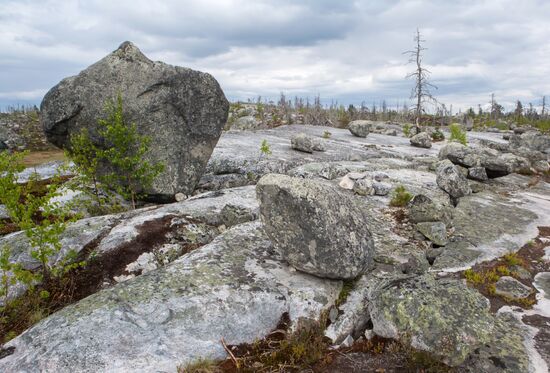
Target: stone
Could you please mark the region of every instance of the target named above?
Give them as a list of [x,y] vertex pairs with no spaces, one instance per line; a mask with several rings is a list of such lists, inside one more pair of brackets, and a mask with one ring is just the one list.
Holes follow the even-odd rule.
[[550,165],[549,165],[548,161],[544,160],[538,160],[533,162],[532,161],[532,166],[535,171],[543,173],[547,173],[550,169]]
[[447,234],[446,225],[442,222],[422,222],[416,224],[417,229],[429,240],[438,246],[445,246],[447,243]]
[[276,328],[283,314],[287,312],[292,322],[301,318],[317,320],[321,312],[328,309],[335,301],[342,287],[341,281],[325,280],[293,270],[276,255],[259,221],[240,225],[226,231],[209,244],[165,266],[98,292],[47,317],[7,344],[6,348],[15,347],[14,353],[0,360],[0,371],[9,372],[17,371],[80,372],[173,372],[178,365],[195,361],[200,358],[211,359],[225,359],[227,355],[220,341],[222,336],[229,345],[251,343],[265,336]]
[[410,221],[414,223],[443,221],[447,220],[447,218],[443,208],[430,199],[429,197],[423,194],[417,194],[409,201],[408,205],[409,213],[409,217]]
[[455,166],[450,160],[444,160],[439,162],[436,170],[437,176],[436,182],[439,187],[450,195],[454,199],[462,197],[471,194],[471,189],[466,178]]
[[348,126],[349,131],[355,136],[359,137],[366,138],[370,132],[372,124],[372,122],[371,121],[361,120],[357,120],[350,122]]
[[303,151],[301,152],[313,153],[314,149],[314,141],[313,137],[310,136],[303,133],[298,134],[291,137],[291,147],[296,150]]
[[352,196],[327,183],[310,179],[293,178],[285,175],[270,174],[261,178],[257,185],[257,194],[260,205],[260,215],[267,234],[281,254],[292,266],[301,271],[325,278],[342,279],[352,279],[365,272],[371,263],[374,255],[374,243],[366,223],[370,220],[366,212]]
[[499,278],[495,285],[495,294],[505,297],[513,299],[520,299],[528,297],[534,290],[523,284],[519,281],[512,277],[508,276],[504,276]]
[[0,140],[0,151],[8,150],[9,148],[7,144],[2,140]]
[[481,181],[487,181],[488,177],[486,171],[484,167],[472,167],[468,169],[468,177],[471,179]]
[[161,200],[173,200],[175,194],[180,192],[188,195],[192,193],[204,171],[207,163],[226,122],[229,105],[218,83],[211,75],[185,68],[151,61],[132,43],[124,42],[118,49],[75,76],[64,79],[46,94],[41,105],[41,123],[49,141],[60,148],[68,148],[71,135],[87,127],[93,140],[100,145],[97,135],[97,121],[105,115],[103,111],[106,100],[116,98],[118,94],[122,95],[125,118],[130,123],[136,123],[139,134],[150,136],[151,144],[146,160],[165,164],[164,170],[155,180],[151,189],[144,191]]
[[500,317],[491,314],[487,299],[474,289],[469,288],[460,280],[446,278],[438,279],[432,274],[428,273],[420,276],[410,276],[393,280],[379,288],[369,299],[369,307],[374,333],[380,337],[405,340],[415,348],[429,352],[450,366],[459,366],[478,348],[490,344],[510,359],[510,364],[516,364],[518,371],[525,371],[529,363],[521,331]]
[[432,144],[431,138],[429,134],[426,132],[422,132],[420,133],[415,135],[410,138],[410,142],[412,146],[423,148],[431,148]]
[[322,139],[317,138],[313,138],[313,150],[323,152],[327,151],[326,150],[326,141]]
[[184,200],[188,198],[184,193],[176,193],[174,197],[175,197],[175,201],[178,202],[184,201]]
[[372,180],[368,178],[364,178],[356,180],[353,186],[353,192],[354,192],[359,195],[363,196],[374,195],[375,191]]
[[374,194],[380,196],[385,196],[389,194],[392,188],[392,185],[388,183],[382,182],[376,182],[376,181],[372,183],[372,185],[374,189]]
[[237,118],[231,126],[232,131],[233,130],[252,130],[257,129],[261,127],[261,122],[254,117],[255,116],[249,115],[251,116],[245,116]]

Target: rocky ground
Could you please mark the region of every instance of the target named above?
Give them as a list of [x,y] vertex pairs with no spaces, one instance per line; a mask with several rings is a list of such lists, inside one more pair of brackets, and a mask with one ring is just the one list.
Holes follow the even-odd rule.
[[[254,131],[228,131],[222,135],[208,163],[194,196],[177,203],[150,206],[130,212],[82,219],[65,231],[60,258],[72,248],[91,265],[80,274],[87,279],[85,289],[73,303],[45,318],[3,346],[0,371],[96,372],[101,371],[175,371],[177,366],[200,358],[225,359],[229,355],[220,340],[231,346],[254,342],[274,331],[284,314],[289,316],[291,330],[300,318],[319,319],[323,313],[329,317],[324,334],[341,352],[317,371],[368,371],[366,366],[403,367],[403,355],[396,349],[374,354],[359,347],[372,340],[397,340],[457,370],[473,372],[546,372],[549,366],[548,339],[550,332],[550,187],[546,165],[550,144],[540,135],[514,135],[507,141],[499,134],[468,132],[469,147],[435,141],[429,148],[413,146],[407,137],[369,132],[366,137],[353,136],[348,130],[316,126],[295,125]],[[18,231],[0,238],[0,245],[9,244],[15,248],[11,260],[35,270],[40,264],[28,255],[26,237]],[[46,179],[56,166],[38,168]],[[264,139],[269,149],[259,150]],[[399,185],[406,191],[395,196]],[[296,251],[284,252],[291,245]]]

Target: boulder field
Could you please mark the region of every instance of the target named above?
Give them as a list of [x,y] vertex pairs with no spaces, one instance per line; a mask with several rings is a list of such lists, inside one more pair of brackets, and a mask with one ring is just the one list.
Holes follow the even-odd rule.
[[[147,372],[174,371],[179,364],[202,358],[222,359],[227,356],[220,338],[232,345],[253,342],[275,329],[283,314],[289,315],[292,325],[302,318],[318,319],[324,311],[334,315],[324,334],[336,345],[376,335],[400,340],[461,371],[472,372],[543,372],[550,365],[543,337],[548,330],[548,256],[538,258],[539,273],[523,272],[528,281],[502,276],[497,285],[497,293],[515,297],[536,293],[533,308],[504,305],[496,312],[487,298],[461,276],[462,271],[517,251],[530,242],[548,246],[550,241],[544,228],[550,226],[550,185],[538,176],[521,175],[508,168],[497,178],[490,167],[507,152],[487,147],[487,133],[482,140],[469,133],[471,143],[465,150],[453,143],[437,142],[430,148],[411,147],[408,138],[371,133],[366,137],[355,136],[347,130],[330,128],[331,139],[322,138],[326,127],[299,125],[267,130],[226,132],[219,139],[193,197],[180,202],[143,208],[130,212],[84,219],[72,224],[63,236],[61,258],[70,248],[102,265],[101,279],[89,296],[52,314],[3,346],[5,353],[0,360],[0,371],[110,372],[137,371]],[[28,255],[29,246],[22,232],[0,237],[0,243],[14,246],[12,259],[28,268],[39,268],[40,264]],[[291,142],[299,133],[323,144],[327,151],[307,153],[293,149]],[[390,207],[398,186],[403,186],[412,198],[401,207]],[[484,167],[492,177],[482,181],[468,176],[473,167]],[[264,139],[272,151],[268,156],[259,150]],[[353,286],[342,299],[343,279]],[[545,319],[534,326],[528,322],[535,317]],[[159,261],[158,253],[167,254]],[[495,137],[494,144],[504,144]]]

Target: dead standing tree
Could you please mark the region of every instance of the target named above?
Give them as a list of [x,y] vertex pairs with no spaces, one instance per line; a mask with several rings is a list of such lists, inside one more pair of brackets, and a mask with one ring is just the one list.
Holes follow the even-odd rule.
[[437,89],[437,87],[429,82],[429,77],[431,73],[429,70],[422,66],[422,61],[423,51],[428,50],[421,45],[426,41],[421,38],[419,30],[417,28],[414,40],[416,45],[414,49],[402,53],[408,55],[409,59],[408,63],[416,65],[416,69],[405,77],[408,79],[411,78],[415,78],[415,86],[412,91],[410,99],[416,99],[416,104],[414,108],[415,114],[415,129],[417,133],[419,129],[421,116],[424,111],[424,104],[429,101],[434,102],[438,101],[431,95],[430,88]]

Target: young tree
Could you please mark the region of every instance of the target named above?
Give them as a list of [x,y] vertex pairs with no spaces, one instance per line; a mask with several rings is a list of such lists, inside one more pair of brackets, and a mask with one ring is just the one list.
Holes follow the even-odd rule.
[[101,159],[106,162],[111,172],[102,177],[110,188],[115,190],[124,197],[131,200],[133,209],[136,209],[136,201],[141,195],[142,191],[148,189],[152,184],[154,180],[162,171],[164,167],[160,162],[154,164],[146,160],[145,155],[149,150],[151,138],[138,134],[136,123],[128,123],[123,114],[122,96],[119,94],[116,100],[108,101],[106,106],[107,118],[98,121],[99,127],[98,133],[104,142],[105,148],[101,152]]
[[416,99],[415,112],[415,126],[417,131],[420,124],[420,120],[421,116],[424,111],[424,104],[429,101],[436,102],[430,90],[431,88],[436,89],[438,88],[429,82],[430,71],[422,66],[423,51],[428,49],[422,46],[424,42],[418,28],[414,38],[415,44],[414,49],[402,53],[409,56],[409,63],[413,64],[416,66],[415,70],[406,76],[406,78],[414,78],[415,82],[415,85],[411,93],[410,99]]

